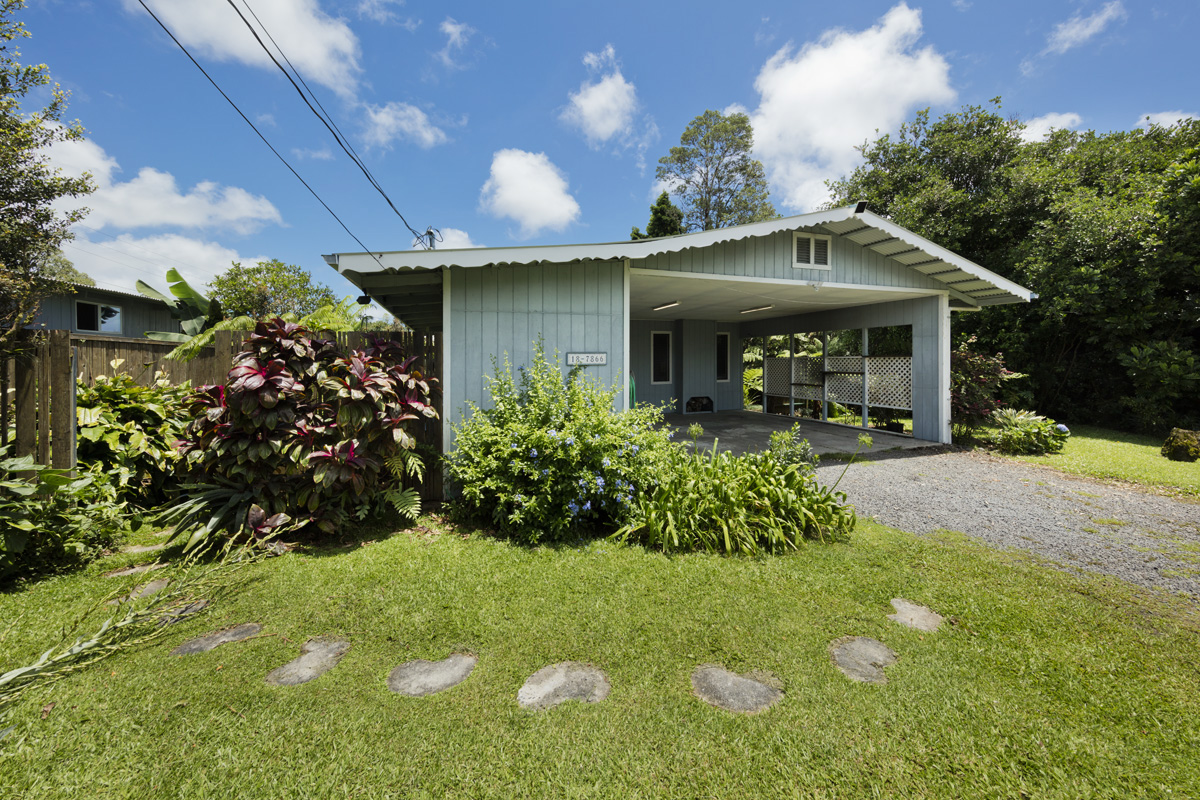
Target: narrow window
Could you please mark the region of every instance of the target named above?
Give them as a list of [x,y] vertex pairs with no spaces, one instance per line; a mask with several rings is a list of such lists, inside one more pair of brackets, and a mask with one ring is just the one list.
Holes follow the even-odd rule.
[[671,332],[652,332],[652,384],[666,384],[672,382],[671,346]]
[[730,333],[717,333],[716,350],[716,358],[717,382],[728,382],[730,379]]

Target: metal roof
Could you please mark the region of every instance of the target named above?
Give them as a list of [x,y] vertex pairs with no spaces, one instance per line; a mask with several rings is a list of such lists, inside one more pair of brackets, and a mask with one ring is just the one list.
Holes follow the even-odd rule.
[[468,268],[514,264],[569,263],[585,260],[637,259],[803,228],[820,227],[888,257],[945,285],[954,297],[972,306],[983,306],[1027,302],[1037,297],[1033,292],[870,211],[853,205],[745,225],[661,238],[607,243],[333,254],[324,259],[355,284],[363,287],[365,278],[372,275],[397,274],[444,269],[452,266]]

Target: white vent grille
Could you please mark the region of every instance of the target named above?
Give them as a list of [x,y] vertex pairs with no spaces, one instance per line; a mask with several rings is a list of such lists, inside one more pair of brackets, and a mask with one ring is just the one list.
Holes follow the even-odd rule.
[[794,255],[793,266],[799,268],[827,270],[831,268],[831,237],[827,235],[794,232]]

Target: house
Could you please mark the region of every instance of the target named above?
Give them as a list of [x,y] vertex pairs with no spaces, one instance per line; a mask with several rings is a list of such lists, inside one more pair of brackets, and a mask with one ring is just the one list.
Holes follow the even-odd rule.
[[[559,350],[565,366],[581,363],[603,383],[623,382],[619,403],[664,402],[678,411],[742,409],[742,339],[746,337],[911,325],[912,353],[902,380],[917,439],[950,442],[950,313],[1033,300],[1034,293],[873,213],[860,204],[730,228],[654,239],[613,243],[339,254],[324,256],[327,262],[391,313],[417,330],[441,333],[443,415],[449,424],[462,418],[467,400],[487,406],[485,375],[491,374],[491,359],[508,356],[516,366],[530,361],[534,340],[543,336],[547,351]],[[843,365],[792,365],[788,394],[869,404],[872,392],[863,359]],[[442,433],[447,451],[453,434],[447,424]]]
[[79,334],[91,334],[97,337],[142,338],[147,331],[181,332],[180,323],[172,317],[171,310],[166,303],[140,295],[77,284],[75,294],[56,294],[45,298],[31,327],[53,330],[67,330]]

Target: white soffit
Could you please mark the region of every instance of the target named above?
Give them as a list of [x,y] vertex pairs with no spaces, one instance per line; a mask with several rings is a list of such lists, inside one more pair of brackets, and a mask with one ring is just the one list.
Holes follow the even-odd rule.
[[340,253],[325,258],[353,283],[370,274],[434,270],[452,267],[473,268],[513,264],[570,263],[588,260],[604,261],[646,258],[661,254],[708,247],[722,242],[765,236],[784,231],[818,227],[873,250],[944,284],[957,298],[979,306],[1026,302],[1037,296],[1030,291],[871,212],[857,212],[854,205],[734,227],[654,239],[610,243],[359,253]]

